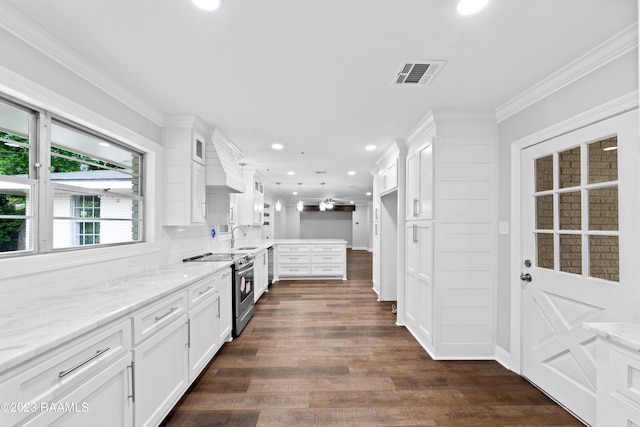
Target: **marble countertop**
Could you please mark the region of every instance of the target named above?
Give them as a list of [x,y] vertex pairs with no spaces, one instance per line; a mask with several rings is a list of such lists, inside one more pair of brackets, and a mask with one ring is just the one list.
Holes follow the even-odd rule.
[[347,241],[342,239],[276,239],[274,244],[347,244]]
[[138,309],[192,284],[208,275],[229,267],[231,262],[187,263],[155,270],[106,282],[93,281],[85,286],[54,295],[40,298],[36,297],[24,304],[12,307],[0,317],[0,374],[5,371],[70,340],[119,318],[123,318]]
[[629,348],[630,349],[636,351],[640,351],[640,324],[622,323],[602,323],[588,322],[583,324],[583,328],[599,336]]

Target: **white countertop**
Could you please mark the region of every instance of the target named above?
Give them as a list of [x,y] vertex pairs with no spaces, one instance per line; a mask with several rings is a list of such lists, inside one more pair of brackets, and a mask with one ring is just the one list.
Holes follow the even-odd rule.
[[229,267],[231,261],[221,262],[193,263],[178,264],[174,267],[167,267],[107,282],[93,281],[85,286],[57,294],[40,298],[36,297],[24,304],[12,307],[0,317],[0,373],[70,340],[119,318],[129,315],[136,310],[183,288],[210,274]]
[[276,239],[274,244],[347,244],[347,241],[342,239]]
[[583,323],[583,328],[611,341],[622,345],[634,351],[640,351],[640,324],[622,323],[601,323],[589,322],[587,323]]

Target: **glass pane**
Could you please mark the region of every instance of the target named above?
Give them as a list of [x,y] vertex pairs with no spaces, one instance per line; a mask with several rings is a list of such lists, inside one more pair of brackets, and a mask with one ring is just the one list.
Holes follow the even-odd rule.
[[618,231],[618,187],[604,187],[606,188],[593,189],[588,191],[589,199],[589,230]]
[[537,249],[538,254],[537,261],[537,266],[541,268],[554,269],[554,238],[553,234],[537,234]]
[[573,192],[563,193],[559,195],[559,214],[560,230],[581,230],[581,192],[577,191]]
[[564,188],[578,186],[581,184],[580,150],[580,147],[575,147],[575,148],[559,153],[559,169],[560,175],[559,180],[560,188]]
[[536,197],[536,229],[553,229],[553,195],[547,195],[545,196],[540,196]]
[[553,188],[553,159],[552,155],[550,155],[542,158],[536,159],[536,192],[552,190]]
[[590,263],[590,269],[589,276],[612,281],[619,281],[619,246],[618,237],[614,236],[590,236],[589,241]]
[[31,238],[33,227],[33,222],[31,219],[7,218],[0,218],[0,253],[20,251],[28,251],[32,249]]
[[560,235],[560,271],[577,274],[582,274],[582,239],[581,235]]
[[59,249],[75,247],[82,245],[95,244],[109,244],[133,242],[141,240],[137,235],[133,233],[134,228],[137,229],[143,226],[137,221],[124,221],[102,220],[98,223],[93,222],[87,223],[83,223],[77,220],[59,219],[54,219],[54,228],[53,245],[54,249]]
[[0,103],[0,174],[7,175],[22,175],[26,178],[29,173],[29,123],[31,114],[1,102]]
[[52,126],[52,141],[51,156],[52,172],[51,177],[52,181],[85,188],[95,188],[104,189],[123,194],[133,194],[140,195],[140,184],[139,180],[140,166],[142,162],[141,155],[118,146],[107,140],[54,122]]
[[589,144],[589,184],[603,182],[614,181],[618,179],[617,137],[613,137],[607,139]]
[[9,252],[27,250],[32,250],[33,222],[29,217],[32,211],[31,202],[31,189],[29,185],[19,184],[4,181],[0,181],[0,252]]

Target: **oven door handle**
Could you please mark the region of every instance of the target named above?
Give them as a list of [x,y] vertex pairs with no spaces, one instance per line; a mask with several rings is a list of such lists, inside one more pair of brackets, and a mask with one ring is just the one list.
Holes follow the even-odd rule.
[[237,274],[241,274],[249,270],[253,269],[254,264],[253,261],[251,263],[243,265],[242,268],[237,270]]

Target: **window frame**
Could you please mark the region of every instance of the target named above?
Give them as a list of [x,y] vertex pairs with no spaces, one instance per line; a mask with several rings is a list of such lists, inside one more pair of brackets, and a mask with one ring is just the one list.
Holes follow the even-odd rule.
[[[147,204],[145,196],[145,166],[147,153],[120,140],[69,119],[65,117],[0,94],[0,102],[23,111],[30,115],[29,130],[29,173],[27,178],[0,174],[0,180],[30,185],[31,197],[31,215],[25,216],[32,221],[31,249],[4,252],[0,252],[0,259],[15,258],[53,253],[81,251],[116,246],[125,246],[146,243],[146,218]],[[138,195],[98,190],[88,190],[81,187],[55,183],[51,180],[51,130],[54,123],[102,140],[138,156],[140,161],[138,167],[138,181],[139,191]],[[139,236],[137,240],[113,243],[104,243],[88,245],[79,245],[74,241],[72,246],[53,248],[54,222],[54,194],[57,189],[70,190],[79,195],[106,195],[126,198],[138,202],[139,217],[125,220],[138,223]]]

